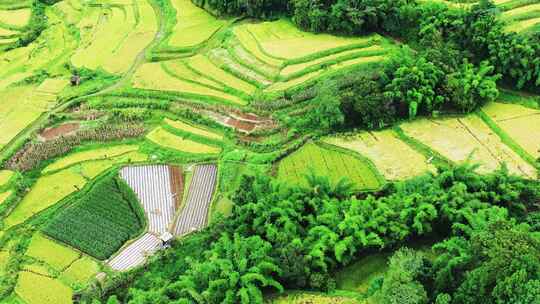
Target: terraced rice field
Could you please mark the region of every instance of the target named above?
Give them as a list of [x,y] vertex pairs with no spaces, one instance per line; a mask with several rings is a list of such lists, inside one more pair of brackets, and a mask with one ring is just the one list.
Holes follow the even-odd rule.
[[168,44],[173,47],[188,47],[197,45],[202,43],[209,39],[212,35],[224,25],[226,24],[226,21],[217,19],[204,10],[196,6],[189,0],[172,0],[171,3],[176,11],[176,18],[177,22],[168,40]]
[[0,170],[0,187],[2,187],[8,183],[12,177],[14,173],[12,171],[6,170]]
[[77,26],[81,32],[81,41],[77,50],[71,58],[72,63],[78,67],[84,67],[92,69],[101,68],[111,73],[124,73],[129,69],[136,58],[152,41],[157,31],[157,22],[155,13],[148,1],[140,0],[119,4],[109,5],[115,1],[106,1],[102,4],[94,5],[90,3],[85,3],[80,11],[69,11],[68,14],[79,14],[73,18],[78,20]]
[[354,151],[370,159],[381,173],[389,180],[398,180],[405,179],[420,175],[428,171],[435,171],[434,166],[429,163],[425,156],[421,154],[399,139],[392,130],[386,130],[375,132],[363,132],[349,138],[337,137],[331,137],[324,139],[324,142]]
[[535,158],[540,157],[540,110],[531,109],[520,105],[499,103],[490,103],[481,110],[488,115],[494,122],[520,146],[529,154]]
[[31,11],[32,10],[24,8],[26,9],[10,10],[0,10],[0,26],[11,28],[20,28],[26,25],[30,19]]
[[278,171],[278,178],[284,182],[305,185],[307,184],[305,176],[311,171],[317,174],[323,174],[329,177],[331,182],[335,185],[342,177],[347,177],[355,186],[358,190],[371,190],[379,188],[382,184],[382,180],[379,176],[375,168],[370,164],[368,160],[338,151],[326,148],[314,143],[308,143],[297,151],[280,161]]
[[1,204],[9,198],[13,193],[12,191],[6,191],[4,192],[0,192],[0,204]]
[[521,158],[512,150],[502,142],[500,138],[477,116],[471,115],[463,118],[453,118],[433,120],[431,119],[420,119],[413,122],[402,124],[401,127],[407,135],[423,143],[452,161],[457,163],[461,163],[468,160],[481,165],[478,172],[490,172],[499,168],[504,162],[512,173],[528,177],[534,177],[536,173],[534,167]]
[[[58,280],[34,273],[25,271],[20,273],[15,290],[16,294],[27,303],[36,304],[57,304],[72,303],[72,297],[73,293],[71,289]],[[39,286],[39,288],[35,287]]]
[[211,131],[185,123],[184,122],[179,120],[177,121],[171,120],[169,119],[165,119],[165,123],[170,126],[176,129],[204,137],[217,140],[223,140],[223,135],[219,134],[215,132]]
[[184,235],[202,228],[207,224],[208,215],[216,185],[217,177],[217,167],[214,165],[199,165],[195,167],[189,190],[187,199],[185,205],[176,220],[174,230],[175,235],[183,236]]
[[34,235],[27,250],[26,255],[46,263],[56,270],[61,272],[69,267],[70,265],[81,257],[80,253],[72,249],[42,235],[38,233]]
[[147,139],[158,145],[175,150],[188,153],[197,154],[218,154],[221,150],[220,148],[196,142],[192,140],[186,139],[171,133],[167,131],[161,127],[158,127],[147,135]]

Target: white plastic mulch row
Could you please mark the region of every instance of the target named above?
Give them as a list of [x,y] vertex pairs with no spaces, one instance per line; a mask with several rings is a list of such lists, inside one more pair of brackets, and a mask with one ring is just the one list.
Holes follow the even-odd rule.
[[125,248],[115,257],[108,263],[111,268],[118,271],[124,271],[144,263],[147,257],[157,251],[161,244],[161,240],[155,236],[149,233],[147,233]]
[[193,177],[189,189],[188,197],[184,207],[176,222],[174,234],[177,235],[183,235],[202,228],[206,225],[210,205],[216,185],[217,173],[217,169],[216,165],[200,165],[195,167]]
[[151,166],[142,166],[126,167],[121,170],[121,176],[129,185],[134,190],[143,206],[149,222],[148,231],[160,235],[167,231],[174,218],[175,210],[175,202],[171,188],[169,167],[164,165],[155,165]]

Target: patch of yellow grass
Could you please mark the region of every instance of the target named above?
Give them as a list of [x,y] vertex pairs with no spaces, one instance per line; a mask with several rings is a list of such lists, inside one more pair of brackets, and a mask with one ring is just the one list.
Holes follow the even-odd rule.
[[80,258],[81,254],[74,250],[53,240],[46,237],[40,233],[36,233],[32,238],[26,254],[27,255],[46,263],[57,271],[62,271],[65,269],[75,261]]
[[248,94],[252,94],[256,90],[255,86],[240,79],[231,74],[226,72],[215,65],[205,56],[198,55],[190,58],[187,62],[188,65],[203,75],[207,75],[214,79],[219,81],[230,87]]
[[58,280],[29,272],[20,272],[15,291],[19,297],[29,304],[72,304],[72,295],[73,293],[71,289],[63,284]]
[[234,103],[245,104],[245,101],[233,95],[224,92],[186,81],[172,77],[164,71],[159,63],[148,63],[141,66],[134,75],[132,80],[133,86],[137,88],[157,90],[176,91],[205,96],[215,97],[227,100]]
[[1,204],[9,197],[10,197],[13,192],[11,191],[8,191],[4,192],[0,192],[0,204]]
[[356,304],[360,303],[356,300],[344,297],[338,296],[332,296],[320,294],[305,292],[307,293],[296,293],[287,295],[283,295],[270,300],[269,303],[274,304],[301,304],[306,303],[329,304]]
[[19,9],[17,10],[0,10],[0,22],[10,25],[21,27],[25,26],[28,22],[30,18],[31,14],[31,10],[29,9]]
[[428,171],[435,171],[435,167],[427,162],[426,158],[399,139],[397,137],[392,130],[386,130],[375,132],[362,132],[350,138],[334,137],[324,138],[324,142],[338,146],[357,152],[370,159],[378,169],[387,179],[392,180],[408,179],[422,174]]
[[52,94],[57,94],[61,92],[69,83],[69,79],[59,78],[49,78],[44,81],[37,87],[36,91]]
[[65,281],[71,284],[83,284],[89,281],[94,275],[98,273],[99,269],[99,265],[93,260],[87,257],[82,257],[69,266],[65,271],[61,274],[60,279]]
[[532,4],[530,5],[522,6],[511,10],[505,11],[502,15],[506,18],[511,18],[524,13],[529,13],[533,11],[539,11],[540,9],[540,4]]
[[482,110],[495,121],[498,126],[510,136],[518,144],[531,155],[536,158],[540,157],[540,110],[531,109],[523,106],[514,104],[490,103],[483,108]]
[[511,23],[511,24],[507,26],[508,29],[517,32],[521,32],[526,30],[540,23],[540,17],[536,17],[538,18],[534,18],[526,20]]
[[12,171],[6,170],[0,170],[0,187],[1,187],[8,183],[11,178],[12,177],[14,173]]
[[535,176],[535,169],[503,143],[480,118],[474,115],[471,115],[463,118],[456,118],[432,120],[426,119],[421,119],[400,125],[406,134],[422,142],[449,159],[457,163],[463,162],[469,159],[474,163],[480,164],[479,172],[490,172],[499,168],[502,163],[506,163],[510,172],[516,174],[528,177]]
[[212,139],[223,140],[223,135],[214,132],[208,131],[202,128],[196,127],[179,120],[177,121],[171,120],[166,118],[165,123],[174,128],[191,133]]
[[268,54],[278,58],[292,59],[306,56],[323,51],[348,45],[361,42],[365,42],[374,37],[342,37],[326,34],[316,34],[302,31],[288,19],[281,19],[277,21],[265,22],[254,24],[249,24],[241,25],[247,27],[249,32],[253,34],[262,47]]
[[148,139],[156,144],[179,151],[196,154],[216,154],[221,152],[220,148],[207,145],[203,144],[187,139],[177,136],[167,131],[160,127],[158,127],[152,131],[147,135],[147,139]]
[[187,47],[199,44],[207,40],[221,27],[226,23],[226,21],[217,19],[204,10],[196,6],[189,0],[172,0],[171,2],[176,11],[176,17],[177,23],[175,26],[169,39],[169,45],[176,47]]
[[53,171],[67,167],[72,165],[78,163],[90,160],[106,159],[120,155],[129,152],[133,151],[138,150],[138,145],[120,145],[118,146],[107,147],[78,152],[74,153],[62,158],[47,166],[43,171],[45,173]]

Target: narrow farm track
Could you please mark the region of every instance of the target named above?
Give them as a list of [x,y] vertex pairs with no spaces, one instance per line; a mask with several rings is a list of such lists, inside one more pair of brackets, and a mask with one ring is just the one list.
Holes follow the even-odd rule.
[[182,236],[196,230],[203,228],[206,224],[209,210],[216,184],[217,176],[217,169],[216,165],[200,165],[195,168],[193,178],[190,185],[187,201],[178,218],[175,225],[174,234],[178,236]]
[[126,247],[117,255],[107,263],[111,268],[118,271],[123,271],[128,270],[139,265],[143,264],[147,257],[156,251],[157,251],[161,243],[161,241],[155,236],[149,233],[146,233],[140,238]]

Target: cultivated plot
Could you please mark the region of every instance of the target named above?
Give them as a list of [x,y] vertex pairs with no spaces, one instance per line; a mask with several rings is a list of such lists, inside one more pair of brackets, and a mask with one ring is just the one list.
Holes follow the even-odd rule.
[[392,180],[408,179],[422,174],[428,171],[434,171],[435,169],[424,156],[399,139],[392,130],[386,130],[375,132],[363,132],[347,138],[341,137],[327,137],[324,142],[348,149],[359,153],[368,158],[374,163],[377,168],[387,179]]
[[373,166],[366,160],[356,156],[332,149],[325,148],[318,144],[314,143],[308,143],[298,150],[280,161],[278,169],[278,178],[282,181],[295,184],[306,185],[307,183],[305,176],[311,171],[317,174],[322,174],[329,177],[331,182],[335,184],[344,177],[347,177],[354,185],[358,190],[371,190],[379,188],[382,183],[381,179]]
[[186,202],[177,219],[175,224],[174,231],[175,235],[184,235],[194,231],[202,229],[206,225],[210,206],[216,186],[217,174],[217,166],[212,164],[208,165],[199,165],[195,167]]
[[468,160],[481,165],[478,172],[490,172],[500,168],[504,162],[507,166],[511,173],[532,178],[536,173],[534,168],[503,143],[499,137],[478,117],[474,115],[461,118],[451,118],[434,120],[430,119],[419,119],[413,122],[405,123],[400,126],[406,134],[425,144],[435,151],[456,163],[461,163]]
[[172,0],[171,3],[176,11],[176,24],[168,41],[169,45],[173,47],[190,47],[204,42],[209,38],[226,23],[226,21],[217,19],[203,9],[196,6],[189,0]]
[[70,288],[58,280],[53,278],[31,272],[23,271],[19,275],[15,290],[16,294],[28,304],[71,304],[73,292]]
[[491,103],[482,108],[482,111],[488,115],[491,119],[529,154],[536,158],[540,157],[540,110],[537,110],[514,104],[496,103]]
[[0,187],[2,187],[7,184],[12,177],[14,173],[12,171],[6,170],[0,170]]
[[147,258],[149,256],[159,249],[161,244],[161,240],[152,234],[146,232],[143,236],[132,243],[125,248],[117,255],[108,262],[109,266],[113,269],[119,271],[123,271],[128,270],[139,265],[143,264]]
[[120,172],[121,177],[125,180],[137,195],[145,211],[148,221],[148,231],[160,235],[168,230],[173,220],[175,212],[175,199],[173,195],[170,183],[171,179],[169,167],[164,165],[155,165],[151,166],[135,166],[123,168]]
[[204,144],[188,139],[178,136],[169,132],[161,127],[157,127],[147,135],[147,139],[158,145],[168,148],[183,152],[195,154],[216,154],[221,152],[221,148],[208,145]]
[[166,124],[176,129],[190,133],[191,133],[204,137],[217,140],[223,140],[223,135],[217,133],[212,131],[207,130],[201,127],[191,125],[179,120],[176,121],[172,120],[166,118],[165,121]]

